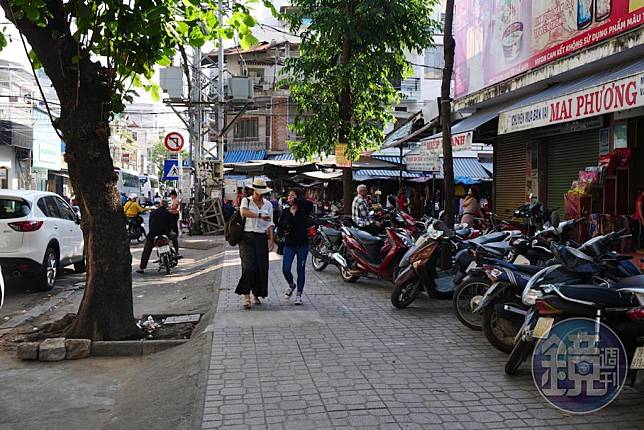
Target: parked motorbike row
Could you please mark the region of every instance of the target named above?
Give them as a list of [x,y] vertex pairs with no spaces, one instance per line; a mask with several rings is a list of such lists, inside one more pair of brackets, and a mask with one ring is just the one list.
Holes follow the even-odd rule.
[[[492,346],[509,354],[505,369],[507,375],[513,375],[532,352],[538,339],[546,336],[553,324],[574,317],[586,317],[608,325],[620,338],[626,349],[629,359],[633,359],[637,347],[644,343],[644,276],[630,258],[612,251],[624,236],[624,230],[596,237],[581,245],[572,240],[572,234],[582,220],[569,220],[550,226],[550,219],[540,218],[539,229],[535,229],[534,214],[528,206],[517,209],[518,216],[524,215],[529,222],[519,225],[500,221],[491,213],[486,223],[490,228],[484,234],[479,230],[458,225],[451,229],[442,221],[429,218],[417,221],[405,213],[393,209],[376,214],[384,224],[384,236],[375,236],[352,226],[351,220],[340,217],[323,217],[311,231],[312,268],[320,272],[330,264],[338,267],[342,280],[353,283],[363,276],[373,276],[392,281],[394,285],[390,300],[396,308],[407,308],[422,292],[433,298],[452,298],[453,308],[459,321],[471,329],[481,330]],[[438,269],[445,260],[451,260],[453,282],[447,282]]]

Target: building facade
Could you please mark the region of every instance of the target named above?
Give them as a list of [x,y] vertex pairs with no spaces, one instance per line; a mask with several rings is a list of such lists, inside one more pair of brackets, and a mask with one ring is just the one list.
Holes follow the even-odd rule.
[[633,210],[635,190],[644,184],[644,91],[644,4],[637,0],[622,0],[587,2],[549,0],[538,2],[517,1],[501,3],[485,0],[456,0],[455,36],[457,42],[455,81],[455,109],[470,116],[451,127],[454,135],[473,134],[475,141],[493,144],[495,149],[494,175],[495,179],[494,201],[498,214],[508,216],[534,192],[550,209],[558,209],[562,217],[588,216],[623,223]]

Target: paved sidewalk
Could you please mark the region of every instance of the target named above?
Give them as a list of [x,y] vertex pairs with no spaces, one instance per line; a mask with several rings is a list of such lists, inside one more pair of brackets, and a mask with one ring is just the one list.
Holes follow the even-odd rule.
[[318,274],[308,263],[304,306],[296,307],[283,298],[285,283],[281,274],[281,257],[271,253],[270,296],[263,304],[248,311],[242,310],[240,298],[233,293],[240,271],[237,248],[227,247],[219,302],[214,324],[214,335],[202,428],[272,428],[315,429],[319,428],[456,429],[501,428],[577,428],[581,429],[642,428],[644,421],[644,395],[627,387],[613,404],[591,416],[568,416],[549,406],[536,391],[527,367],[513,379],[503,373],[506,355],[493,349],[479,332],[469,330],[460,324],[452,313],[451,302],[420,298],[409,309],[395,310],[389,300],[391,288],[387,283],[370,279],[353,284],[344,284],[333,266]]

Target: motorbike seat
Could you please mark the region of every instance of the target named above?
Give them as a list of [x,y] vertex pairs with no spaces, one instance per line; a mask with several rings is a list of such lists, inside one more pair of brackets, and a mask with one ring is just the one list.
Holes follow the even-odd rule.
[[585,284],[587,285],[563,285],[559,287],[559,291],[565,296],[574,299],[592,302],[595,303],[601,307],[617,307],[628,306],[631,304],[629,299],[627,296],[623,296],[614,289],[603,286]]
[[383,239],[377,236],[372,235],[369,233],[359,229],[349,228],[350,233],[359,241],[364,244],[368,246],[381,244],[385,241]]
[[637,287],[644,288],[644,274],[642,275],[636,275],[621,279],[612,286],[616,289],[625,288],[635,288]]
[[486,234],[470,240],[466,241],[468,244],[481,245],[494,242],[499,242],[505,239],[506,235],[502,232],[494,232],[492,233]]
[[469,228],[465,228],[463,229],[459,229],[454,232],[456,235],[462,239],[468,237],[471,233],[471,229]]
[[479,250],[491,255],[499,257],[502,257],[508,253],[512,248],[510,244],[506,242],[492,242],[494,243],[489,243],[479,246],[477,250]]
[[333,228],[321,226],[321,231],[325,234],[330,237],[336,237],[341,235],[341,231]]

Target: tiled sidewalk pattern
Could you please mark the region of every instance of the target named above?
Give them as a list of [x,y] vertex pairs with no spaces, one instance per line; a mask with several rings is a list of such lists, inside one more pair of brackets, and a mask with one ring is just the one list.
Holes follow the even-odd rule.
[[409,309],[397,310],[391,306],[389,298],[391,287],[385,282],[369,279],[353,284],[343,283],[333,266],[318,274],[308,264],[304,306],[295,307],[283,298],[284,283],[279,258],[272,253],[270,280],[270,297],[260,306],[244,312],[234,289],[241,273],[237,249],[227,248],[220,298],[214,328],[214,337],[202,428],[303,429],[331,428],[400,429],[575,428],[581,429],[644,428],[644,396],[628,387],[612,405],[591,416],[568,416],[549,406],[535,390],[527,365],[517,377],[509,378],[502,372],[506,355],[493,349],[479,332],[468,330],[452,315],[451,302],[420,298]]

